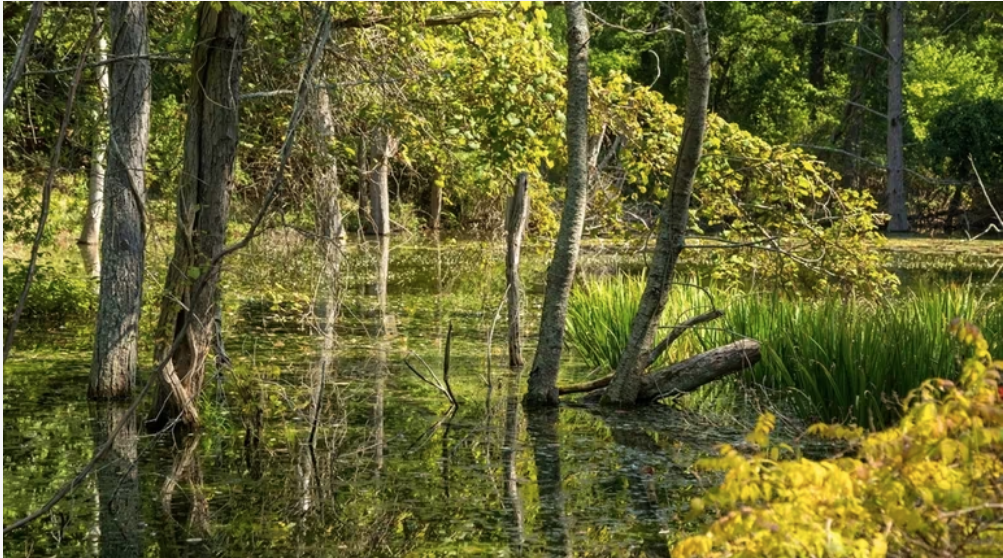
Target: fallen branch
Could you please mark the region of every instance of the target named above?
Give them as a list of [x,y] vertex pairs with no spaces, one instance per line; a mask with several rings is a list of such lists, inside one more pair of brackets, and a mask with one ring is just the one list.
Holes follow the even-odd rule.
[[450,365],[450,359],[452,332],[452,323],[450,322],[448,329],[444,351],[443,370],[443,380],[439,379],[424,360],[416,353],[411,353],[423,363],[428,373],[432,380],[422,374],[405,358],[403,362],[419,379],[437,390],[444,395],[451,404],[452,407],[458,407],[458,403],[452,390],[448,377]]
[[650,351],[645,368],[647,368],[654,364],[670,347],[675,341],[690,329],[701,324],[714,320],[724,315],[722,311],[717,308],[711,311],[691,318],[675,326],[665,339],[658,344]]
[[[740,371],[750,368],[760,361],[760,344],[753,340],[745,339],[713,349],[643,376],[637,402],[641,404],[651,403],[669,397],[676,397],[693,391],[706,384]],[[609,375],[592,381],[557,388],[560,396],[581,393],[590,393],[588,399],[598,401],[601,396],[597,391],[606,387],[611,383],[613,376]]]
[[749,339],[745,339],[713,349],[649,374],[643,377],[637,403],[652,403],[664,398],[675,397],[691,392],[708,383],[749,368],[758,363],[761,357],[759,342]]

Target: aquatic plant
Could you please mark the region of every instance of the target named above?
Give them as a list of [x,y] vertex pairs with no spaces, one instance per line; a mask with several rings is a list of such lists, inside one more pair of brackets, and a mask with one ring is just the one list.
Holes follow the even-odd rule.
[[[686,317],[711,309],[711,296],[726,315],[722,322],[700,327],[683,336],[662,360],[671,363],[701,352],[703,347],[723,344],[745,335],[762,342],[762,361],[746,375],[746,382],[770,388],[791,412],[808,421],[842,421],[878,428],[893,422],[901,412],[900,400],[925,380],[935,377],[955,378],[959,370],[955,343],[939,333],[956,317],[982,322],[993,350],[1003,350],[1003,306],[970,286],[950,286],[910,293],[878,301],[858,297],[810,299],[794,298],[775,293],[752,293],[714,288],[707,290],[682,286],[673,289],[662,324],[668,328]],[[569,302],[567,342],[590,367],[613,370],[629,334],[629,327],[645,284],[643,277],[616,276],[588,279],[576,287]],[[705,394],[717,388],[708,387]]]
[[772,444],[768,438],[776,418],[766,413],[746,440],[760,449],[753,456],[744,456],[730,445],[721,446],[719,456],[699,461],[696,467],[725,472],[722,484],[691,503],[691,513],[700,514],[708,505],[717,516],[704,533],[682,540],[672,549],[674,558],[742,556],[988,556],[1003,553],[1003,534],[997,527],[1003,519],[1000,495],[1003,490],[1003,407],[1000,403],[999,384],[1003,361],[992,361],[988,343],[976,327],[958,319],[951,326],[954,340],[962,342],[970,355],[957,382],[940,379],[927,380],[909,395],[905,413],[897,427],[865,435],[862,429],[820,424],[810,427],[809,433],[850,443],[853,457],[836,457],[817,462],[803,458],[787,444]]

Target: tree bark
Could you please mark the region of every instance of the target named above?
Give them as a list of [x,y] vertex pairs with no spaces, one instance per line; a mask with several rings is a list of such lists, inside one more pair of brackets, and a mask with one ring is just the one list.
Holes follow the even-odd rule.
[[705,134],[710,80],[710,59],[706,18],[703,2],[684,2],[682,11],[689,27],[686,37],[688,69],[687,105],[683,132],[673,178],[672,189],[660,215],[660,226],[645,289],[632,324],[628,343],[619,361],[615,375],[604,397],[604,403],[621,406],[633,405],[637,399],[657,328],[666,303],[678,258],[684,247],[693,183],[699,163]]
[[[844,162],[841,169],[841,186],[847,189],[860,190],[860,163],[861,139],[864,112],[857,106],[864,103],[866,87],[871,81],[876,70],[876,57],[859,50],[851,53],[855,60],[849,77],[851,82],[850,101],[845,104],[841,128],[843,132],[842,151],[852,154],[843,158]],[[874,8],[865,6],[857,34],[856,45],[859,49],[864,49],[866,44],[864,29],[872,26],[876,17]],[[833,139],[834,143],[838,140],[838,133]]]
[[314,96],[311,113],[315,135],[315,144],[320,157],[318,162],[320,170],[315,186],[316,217],[318,234],[332,246],[343,236],[340,202],[341,191],[338,170],[338,162],[330,147],[331,141],[337,137],[328,92],[325,87],[313,87]]
[[[97,132],[92,148],[91,163],[88,180],[88,206],[85,212],[83,225],[78,244],[87,245],[98,245],[104,202],[103,201],[105,174],[105,156],[106,140]],[[98,79],[98,93],[100,97],[100,110],[95,116],[96,122],[107,122],[108,97],[109,85],[108,73],[104,65],[100,65],[95,68]],[[104,38],[99,40],[98,55],[99,62],[105,62],[107,58],[107,48]],[[94,267],[96,273],[99,269],[99,265]],[[100,125],[98,131],[104,128]]]
[[[157,329],[156,360],[165,359],[176,334],[181,331],[185,322],[191,321],[186,336],[159,377],[157,392],[149,426],[157,430],[177,418],[186,427],[195,428],[200,424],[196,404],[204,382],[206,357],[212,341],[219,272],[219,266],[209,266],[210,260],[224,248],[228,210],[238,138],[238,122],[241,72],[246,31],[246,17],[227,2],[217,9],[208,3],[201,3],[198,10],[198,32],[192,56],[192,69],[182,182],[178,190],[178,206],[174,256],[169,266]],[[203,274],[211,274],[204,278],[205,286],[195,293],[192,288],[195,281],[201,279]]]
[[568,47],[566,131],[568,150],[567,188],[564,208],[553,258],[549,267],[537,349],[529,378],[529,385],[525,400],[526,407],[555,406],[559,404],[556,381],[562,352],[568,300],[577,264],[588,197],[588,116],[589,110],[588,93],[589,31],[582,2],[567,2],[565,6],[568,24]]
[[399,142],[386,129],[380,128],[371,136],[369,144],[369,155],[370,161],[367,166],[369,191],[370,211],[370,217],[372,221],[373,233],[380,237],[390,234],[389,196],[389,159],[396,155]]
[[888,3],[888,51],[890,59],[888,77],[887,182],[886,199],[888,212],[891,217],[887,228],[888,232],[906,232],[910,230],[907,213],[906,199],[903,136],[903,95],[902,86],[903,82],[904,32],[904,2],[896,1]]
[[35,31],[42,17],[44,2],[35,0],[32,4],[30,13],[24,30],[19,41],[12,65],[5,80],[3,95],[3,111],[7,108],[14,89],[23,74],[26,62],[33,42]]
[[129,398],[135,382],[145,254],[145,167],[148,149],[151,108],[151,70],[148,55],[148,34],[146,4],[142,2],[113,2],[109,7],[113,57],[131,57],[111,64],[109,145],[111,154],[105,187],[107,197],[103,220],[105,229],[101,246],[101,280],[94,352],[88,396],[93,399]]
[[522,286],[519,275],[521,248],[526,226],[529,209],[528,184],[528,174],[524,172],[518,175],[515,184],[514,194],[509,201],[506,217],[507,244],[506,265],[508,316],[508,331],[509,363],[510,367],[519,367],[523,366],[520,317],[520,301]]
[[433,180],[431,188],[429,204],[429,227],[433,230],[440,230],[441,226],[441,217],[443,198],[443,194],[441,178],[437,177]]
[[[742,340],[713,349],[667,367],[647,374],[641,380],[636,403],[640,405],[653,403],[666,398],[672,398],[692,392],[702,386],[730,375],[750,368],[759,362],[761,355],[759,342],[751,340]],[[601,390],[604,378],[585,384],[574,385],[561,388],[562,394],[593,392],[585,399],[592,401],[600,400],[604,394]]]

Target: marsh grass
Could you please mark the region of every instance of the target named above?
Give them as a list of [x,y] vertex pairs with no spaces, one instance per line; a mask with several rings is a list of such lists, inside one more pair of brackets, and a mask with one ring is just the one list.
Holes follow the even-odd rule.
[[[936,288],[876,301],[856,297],[811,299],[789,298],[775,293],[745,292],[711,287],[710,292],[727,316],[684,335],[658,365],[674,362],[746,335],[763,343],[763,361],[744,377],[745,382],[770,390],[779,402],[805,420],[851,422],[878,429],[898,418],[902,397],[926,379],[939,376],[955,377],[961,363],[961,348],[945,333],[950,320],[959,317],[981,325],[993,352],[1003,351],[1003,304],[972,286],[943,285]],[[591,366],[611,370],[616,367],[644,286],[644,278],[619,276],[587,280],[574,290],[569,305],[567,343]],[[662,323],[666,327],[711,308],[711,297],[696,288],[681,286],[673,289]],[[727,383],[706,386],[683,403],[699,410],[725,409],[736,403],[736,385]]]

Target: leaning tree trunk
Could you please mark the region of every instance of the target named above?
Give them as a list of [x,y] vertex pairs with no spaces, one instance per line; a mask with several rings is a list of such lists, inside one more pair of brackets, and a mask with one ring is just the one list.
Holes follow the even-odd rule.
[[10,69],[4,83],[3,100],[3,110],[5,111],[17,83],[22,77],[27,59],[33,42],[35,31],[42,17],[44,2],[37,0],[32,2],[31,11],[21,37]]
[[[91,163],[88,180],[88,205],[84,215],[84,220],[78,244],[89,246],[98,246],[102,215],[105,173],[105,149],[107,141],[97,132],[92,146]],[[100,122],[107,117],[108,92],[109,88],[108,73],[104,65],[100,65],[95,70],[98,77],[98,94],[100,98],[100,107],[96,115],[96,121]],[[101,38],[98,49],[98,61],[103,63],[107,60],[105,40]],[[99,267],[94,266],[94,273],[98,273]],[[104,126],[98,126],[97,130],[101,130]]]
[[147,12],[144,2],[114,2],[109,5],[113,57],[127,59],[114,62],[111,69],[109,142],[111,154],[105,187],[106,198],[101,260],[106,263],[101,269],[100,291],[94,353],[88,395],[94,399],[127,398],[135,383],[144,264],[145,238],[144,212],[145,182],[143,171],[147,158],[151,109],[151,69],[148,57]]
[[888,232],[907,232],[910,228],[907,216],[903,137],[903,94],[902,87],[903,81],[904,1],[889,2],[888,13],[888,44],[889,62],[888,79],[887,180],[886,199],[888,212],[891,217],[887,227]]
[[616,372],[604,398],[605,403],[613,405],[634,405],[641,387],[642,377],[648,364],[654,337],[669,294],[676,264],[684,246],[693,184],[700,159],[705,132],[710,80],[710,62],[707,27],[703,2],[684,2],[683,15],[690,26],[686,36],[688,71],[687,104],[683,131],[669,198],[662,209],[659,232],[644,292],[632,323],[628,342],[618,364]]
[[549,267],[537,349],[531,369],[525,403],[527,407],[558,406],[557,376],[563,346],[568,300],[576,268],[588,199],[589,154],[588,147],[588,85],[589,31],[582,2],[567,2],[565,6],[568,23],[568,47],[566,132],[568,147],[567,193],[554,255]]
[[[158,379],[158,389],[149,424],[153,429],[161,428],[177,418],[183,426],[194,428],[200,424],[196,404],[204,382],[206,358],[213,338],[219,271],[219,266],[209,266],[211,259],[224,248],[229,201],[238,137],[240,82],[247,19],[228,2],[217,9],[208,3],[199,4],[197,36],[192,56],[192,74],[182,176],[179,188],[174,255],[169,266],[157,329],[156,358],[158,362],[167,357],[176,335],[188,324],[187,332]],[[199,280],[205,285],[195,293],[193,287]]]

